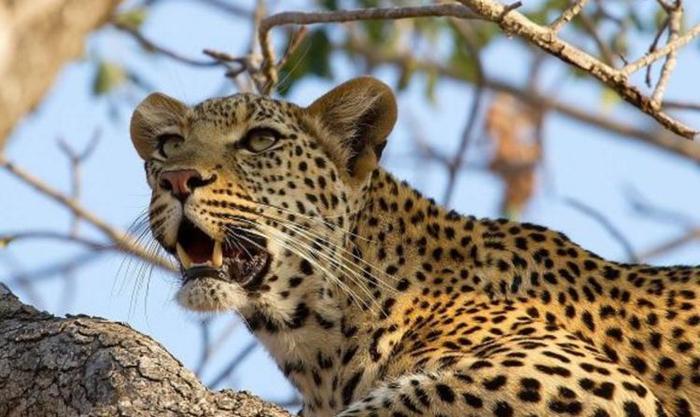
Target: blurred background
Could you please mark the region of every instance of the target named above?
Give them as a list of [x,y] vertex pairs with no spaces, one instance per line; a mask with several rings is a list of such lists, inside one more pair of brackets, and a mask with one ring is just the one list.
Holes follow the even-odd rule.
[[[495,25],[472,20],[428,18],[308,26],[304,33],[297,27],[274,28],[271,39],[279,56],[285,56],[274,96],[305,106],[338,83],[361,74],[372,74],[393,86],[399,101],[399,120],[382,160],[382,165],[429,196],[461,212],[483,217],[505,217],[537,223],[565,232],[571,239],[609,259],[660,265],[700,263],[700,146],[670,133],[595,80],[518,39],[503,35]],[[47,84],[39,93],[6,77],[0,81],[0,99],[5,96],[2,113],[12,114],[11,93],[22,99],[31,94],[40,97],[31,112],[11,123],[0,143],[0,279],[25,301],[57,315],[82,313],[124,322],[157,340],[213,388],[245,389],[294,409],[299,400],[273,362],[234,315],[201,316],[183,311],[172,299],[179,279],[166,269],[126,253],[116,237],[144,213],[150,196],[140,161],[131,146],[127,128],[133,107],[151,91],[161,91],[192,104],[207,98],[255,90],[248,69],[257,64],[256,21],[275,12],[327,10],[431,4],[419,1],[341,0],[248,1],[220,0],[152,0],[112,2],[105,18],[89,27],[79,58],[70,60],[52,75],[42,75],[30,85]],[[617,68],[666,43],[670,0],[590,0],[579,15],[561,30],[561,37]],[[700,41],[682,48],[665,96],[667,110],[691,126],[700,127]],[[0,64],[26,75],[45,64],[30,57],[34,50],[60,50],[64,45],[58,35],[26,43],[8,53],[8,25],[0,33]],[[565,0],[523,0],[518,10],[542,25],[555,20],[570,3]],[[645,92],[653,91],[662,62],[634,74],[631,80]],[[685,2],[681,31],[700,21],[700,2]],[[68,13],[68,5],[61,18],[79,28],[81,16]],[[5,3],[0,19],[13,19],[11,2]],[[150,244],[147,235],[138,242],[146,249]],[[97,0],[82,7],[99,9]]]

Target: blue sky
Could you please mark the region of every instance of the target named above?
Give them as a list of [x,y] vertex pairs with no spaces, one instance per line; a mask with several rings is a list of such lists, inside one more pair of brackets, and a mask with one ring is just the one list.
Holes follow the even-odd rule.
[[[61,190],[69,190],[68,164],[57,148],[57,138],[63,138],[80,150],[98,128],[103,133],[95,155],[83,166],[83,205],[114,224],[127,228],[148,204],[149,192],[143,178],[142,165],[130,144],[127,121],[134,106],[147,92],[134,88],[124,89],[113,102],[90,93],[95,61],[103,57],[134,69],[159,90],[192,103],[222,92],[224,81],[220,70],[195,69],[144,54],[126,36],[108,28],[91,37],[84,58],[66,67],[43,104],[15,130],[6,156]],[[552,114],[546,119],[546,163],[540,189],[522,218],[564,231],[574,240],[604,256],[622,260],[625,252],[600,224],[561,202],[561,197],[575,197],[602,212],[627,236],[638,252],[682,233],[681,228],[635,215],[623,191],[632,186],[657,205],[678,211],[699,222],[700,195],[697,191],[700,175],[696,165],[631,141],[625,140]],[[176,279],[157,272],[140,289],[134,276],[137,265],[125,263],[123,255],[106,255],[75,274],[75,299],[67,310],[60,301],[65,288],[63,279],[46,279],[32,286],[51,313],[85,313],[125,322],[157,339],[187,366],[194,367],[200,354],[199,334],[195,324],[199,317],[183,311],[172,301]],[[444,172],[412,157],[409,118],[414,118],[434,145],[446,150],[455,149],[469,110],[472,91],[463,85],[447,81],[438,84],[436,105],[428,105],[423,99],[424,80],[419,78],[399,96],[400,120],[385,153],[384,166],[431,197],[440,198],[445,182]],[[249,24],[188,1],[169,1],[155,8],[143,29],[149,37],[188,56],[197,57],[203,47],[237,53],[249,42]],[[0,233],[27,230],[68,230],[70,213],[0,171]],[[21,270],[32,270],[82,253],[81,247],[48,241],[21,242],[0,253],[0,280],[4,282]],[[561,65],[552,61],[546,68],[544,80],[557,97],[587,109],[598,109],[643,127],[654,125],[626,106],[603,107],[600,88],[594,81],[558,83]],[[292,392],[264,351],[258,348],[227,382],[228,386],[249,390],[270,399],[287,399]],[[482,216],[496,216],[502,187],[498,180],[485,172],[470,170],[460,176],[452,205],[461,212]],[[485,64],[490,76],[518,82],[526,77],[527,57],[515,40],[504,39],[486,51]],[[683,54],[666,97],[692,100],[700,97],[697,76],[700,66],[696,44],[692,52]],[[251,339],[240,323],[203,375],[205,383]],[[327,81],[307,80],[296,87],[290,100],[306,105],[333,85]],[[694,244],[652,261],[657,264],[700,263],[700,245]],[[340,80],[352,75],[353,64],[337,57],[333,63]],[[238,320],[232,315],[216,318],[213,334]],[[689,21],[700,21],[700,6],[694,3],[687,6]],[[397,74],[382,68],[377,75],[391,83]],[[700,117],[691,113],[683,116],[695,126],[700,126]],[[87,236],[100,237],[89,225],[80,226]],[[32,294],[17,285],[13,288],[26,300]],[[288,9],[304,2],[296,1],[283,4]]]

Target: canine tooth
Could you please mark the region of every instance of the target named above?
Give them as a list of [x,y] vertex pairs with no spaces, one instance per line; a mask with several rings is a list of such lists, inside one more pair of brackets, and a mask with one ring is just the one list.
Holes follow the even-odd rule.
[[223,261],[223,255],[222,246],[221,242],[217,241],[215,241],[212,257],[212,259],[213,267],[218,268],[222,267]]
[[176,251],[179,259],[185,269],[189,269],[192,264],[192,261],[182,246],[178,243],[177,243],[176,247]]

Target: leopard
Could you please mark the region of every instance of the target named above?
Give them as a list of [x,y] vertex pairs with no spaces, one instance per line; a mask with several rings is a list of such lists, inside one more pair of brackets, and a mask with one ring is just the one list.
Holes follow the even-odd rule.
[[389,85],[368,75],[342,83],[305,107],[268,96],[245,93],[209,99],[192,106],[161,93],[152,93],[135,108],[129,125],[132,142],[143,163],[152,195],[148,211],[151,235],[179,266],[176,301],[189,311],[238,315],[303,398],[300,417],[459,417],[477,416],[700,417],[700,268],[691,266],[662,267],[609,261],[578,245],[562,233],[534,224],[464,215],[441,206],[383,169],[378,162],[397,119],[397,101]]

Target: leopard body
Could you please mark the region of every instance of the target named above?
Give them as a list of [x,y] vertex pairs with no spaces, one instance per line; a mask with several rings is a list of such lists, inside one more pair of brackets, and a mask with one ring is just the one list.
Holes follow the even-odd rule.
[[[174,253],[179,224],[186,217],[215,241],[235,240],[237,230],[246,229],[263,237],[270,262],[264,273],[248,283],[222,279],[186,280],[177,297],[183,306],[196,311],[236,311],[273,356],[282,371],[303,396],[303,416],[383,417],[532,416],[700,416],[700,267],[658,267],[610,262],[578,246],[563,234],[538,225],[465,216],[443,208],[380,168],[377,162],[397,113],[389,87],[371,78],[360,78],[342,85],[307,107],[247,94],[209,100],[192,108],[162,95],[149,97],[136,111],[132,123],[132,140],[144,160],[153,195],[150,212],[152,233],[164,248]],[[166,171],[195,169],[206,179],[183,200],[176,197],[158,180]],[[259,152],[246,151],[239,142],[260,125],[275,132],[271,147]],[[158,137],[174,132],[181,138],[160,156]]]

